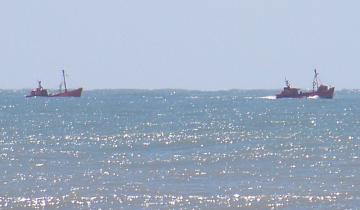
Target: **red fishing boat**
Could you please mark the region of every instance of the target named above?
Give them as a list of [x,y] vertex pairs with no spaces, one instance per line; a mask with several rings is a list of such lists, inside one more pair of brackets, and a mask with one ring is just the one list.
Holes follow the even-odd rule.
[[314,72],[315,74],[313,81],[313,89],[312,91],[304,92],[300,91],[300,89],[291,87],[289,81],[287,80],[285,81],[286,85],[281,93],[277,94],[276,97],[277,99],[282,98],[301,98],[317,96],[320,98],[323,98],[332,99],[334,95],[335,89],[335,87],[331,87],[321,84],[319,86],[318,74],[315,68]]
[[66,84],[65,71],[63,70],[62,69],[64,87],[65,87],[64,91],[63,92],[60,88],[60,92],[52,94],[49,94],[47,90],[48,89],[44,89],[41,84],[41,81],[38,81],[38,88],[35,89],[31,91],[29,95],[25,96],[28,97],[36,97],[34,96],[43,97],[80,97],[82,93],[83,88],[79,88],[74,90],[68,90]]

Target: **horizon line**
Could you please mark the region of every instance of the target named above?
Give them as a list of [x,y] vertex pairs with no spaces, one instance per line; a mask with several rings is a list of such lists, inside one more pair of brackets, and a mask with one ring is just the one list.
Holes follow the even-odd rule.
[[[165,91],[163,90],[170,91],[195,91],[208,92],[229,91],[277,91],[283,89],[281,88],[237,88],[217,89],[201,89],[181,88],[92,88],[86,89],[88,88],[83,88],[84,91],[96,91],[107,90],[111,91],[120,90],[125,90],[146,91],[161,91],[159,90]],[[35,88],[0,88],[0,91],[27,91],[32,90]],[[360,88],[342,88],[340,89],[334,89],[337,91],[360,91]],[[53,91],[57,91],[58,89],[47,88],[47,90]],[[304,90],[311,90],[309,89],[301,89]],[[70,90],[74,88],[68,88]]]

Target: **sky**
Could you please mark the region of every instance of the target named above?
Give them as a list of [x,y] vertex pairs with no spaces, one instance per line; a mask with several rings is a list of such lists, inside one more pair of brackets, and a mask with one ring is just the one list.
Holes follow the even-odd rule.
[[313,69],[317,67],[322,82],[340,88],[360,88],[360,1],[354,0],[341,1],[335,0],[182,0],[64,0],[58,1],[40,0],[34,1],[12,0],[0,2],[0,89],[16,89],[37,87],[37,80],[41,80],[46,88],[57,88],[61,80],[61,70],[66,69],[69,88],[82,86],[86,89],[153,89],[172,88],[206,90],[243,89],[279,89],[283,87],[285,76],[293,86],[310,89],[312,85]]

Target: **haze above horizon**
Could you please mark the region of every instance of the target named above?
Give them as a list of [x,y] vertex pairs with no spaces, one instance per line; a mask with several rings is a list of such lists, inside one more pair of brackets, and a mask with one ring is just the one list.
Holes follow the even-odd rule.
[[322,81],[339,89],[346,88],[360,88],[360,61],[357,56],[360,49],[360,14],[358,10],[360,2],[353,0],[345,2],[331,0],[305,1],[230,0],[226,1],[204,0],[192,1],[188,0],[178,1],[155,0],[151,1],[140,0],[128,1],[119,0],[97,1],[92,0],[34,1],[13,0],[1,2],[0,13],[1,32],[0,37],[0,73],[0,89],[16,89],[37,87],[36,80],[42,80],[45,88],[57,88],[61,80],[61,69],[67,70],[69,88],[83,87],[89,89],[186,89],[209,90],[236,89],[279,89],[283,87],[285,76],[295,86],[306,89],[311,87],[314,67],[318,70]]

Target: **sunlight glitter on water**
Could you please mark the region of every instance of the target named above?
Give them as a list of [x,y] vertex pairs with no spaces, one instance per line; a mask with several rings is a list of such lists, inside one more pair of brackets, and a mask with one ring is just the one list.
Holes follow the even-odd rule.
[[0,175],[0,208],[99,208],[106,209],[115,207],[140,209],[157,208],[223,209],[228,208],[267,209],[289,209],[322,208],[333,209],[356,208],[360,201],[358,186],[360,147],[359,125],[360,111],[357,105],[360,97],[341,100],[265,100],[257,98],[271,93],[236,92],[232,91],[219,93],[213,92],[161,92],[151,91],[144,93],[115,91],[102,93],[94,92],[78,100],[26,100],[14,97],[0,103],[0,107],[7,107],[0,110],[0,165],[3,171]]

